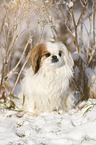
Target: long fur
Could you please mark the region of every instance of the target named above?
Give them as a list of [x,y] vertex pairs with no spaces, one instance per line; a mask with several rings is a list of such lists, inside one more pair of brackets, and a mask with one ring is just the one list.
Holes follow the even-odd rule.
[[[58,56],[58,51],[61,50],[62,50],[63,54],[62,58],[60,58],[63,64],[60,66],[56,64],[52,64],[53,66],[53,68],[50,67],[50,62],[48,66],[47,63],[51,57],[51,55],[48,59],[44,57],[45,53],[42,54],[38,49],[40,49],[41,49],[42,45],[36,47],[39,47],[32,50],[33,51],[29,54],[31,55],[29,61],[33,60],[31,59],[34,59],[33,67],[31,62],[29,68],[25,70],[25,74],[24,78],[21,83],[22,90],[21,91],[19,95],[21,97],[25,96],[25,101],[23,109],[26,111],[34,113],[39,114],[43,112],[50,112],[55,110],[59,111],[60,110],[67,111],[71,109],[74,105],[74,98],[73,94],[70,89],[69,86],[70,81],[73,75],[73,60],[70,53],[65,46],[61,43],[55,43],[47,42],[49,43],[44,43],[44,52],[48,52],[47,51],[51,53],[52,55],[55,54]],[[36,55],[37,53],[39,55],[35,61]],[[38,68],[37,72],[35,69],[37,65],[38,67]],[[36,49],[35,55],[33,54],[32,53]],[[39,62],[37,62],[37,60],[40,61],[40,64],[38,65]],[[46,51],[45,49],[46,47]]]

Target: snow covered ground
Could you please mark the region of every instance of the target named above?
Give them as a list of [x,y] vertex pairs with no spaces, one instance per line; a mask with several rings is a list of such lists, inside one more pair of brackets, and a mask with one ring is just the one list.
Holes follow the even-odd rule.
[[[96,105],[92,105],[92,102],[96,104],[96,100],[89,99],[87,102],[88,105],[84,107],[84,108],[80,110],[76,108],[67,113],[59,114],[57,112],[53,112],[48,114],[43,114],[39,116],[34,116],[26,114],[24,114],[21,118],[20,114],[13,111],[9,111],[1,110],[0,113],[0,145],[96,145]],[[83,105],[82,103],[80,107],[84,106]],[[88,112],[85,110],[89,109],[89,111]]]

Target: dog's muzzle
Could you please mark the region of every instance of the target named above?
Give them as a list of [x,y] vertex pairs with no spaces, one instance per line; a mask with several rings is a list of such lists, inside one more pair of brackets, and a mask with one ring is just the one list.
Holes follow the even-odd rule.
[[52,58],[52,63],[55,63],[59,61],[59,60],[56,55],[53,55]]

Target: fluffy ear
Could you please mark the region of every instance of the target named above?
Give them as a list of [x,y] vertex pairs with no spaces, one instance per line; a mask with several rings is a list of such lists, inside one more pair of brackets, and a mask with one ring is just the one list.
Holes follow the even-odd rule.
[[42,42],[41,44],[39,44],[32,49],[29,55],[29,59],[28,62],[29,68],[31,65],[34,73],[35,74],[36,74],[40,68],[41,64],[42,53],[44,49],[44,45],[45,46]]

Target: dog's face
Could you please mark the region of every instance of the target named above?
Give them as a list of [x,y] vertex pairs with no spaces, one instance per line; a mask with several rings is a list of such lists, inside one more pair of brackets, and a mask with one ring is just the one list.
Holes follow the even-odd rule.
[[65,65],[70,65],[68,66],[73,67],[73,60],[70,53],[68,51],[66,47],[61,43],[54,43],[48,42],[46,43],[41,43],[39,44],[35,47],[34,47],[30,53],[29,58],[29,63],[32,67],[33,70],[35,74],[38,72],[41,67],[51,69],[51,70],[57,68],[61,67]]
[[50,69],[54,69],[62,66],[65,64],[64,59],[64,52],[63,48],[58,45],[55,43],[46,43],[47,52],[46,52],[44,56],[41,60],[42,65]]

